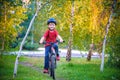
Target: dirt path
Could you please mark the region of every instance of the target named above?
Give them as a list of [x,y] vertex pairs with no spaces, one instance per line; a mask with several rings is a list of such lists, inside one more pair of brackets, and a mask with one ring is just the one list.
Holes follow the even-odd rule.
[[[28,62],[20,62],[18,63],[24,66],[32,68],[32,69],[37,71],[43,74],[43,69],[39,69],[41,68],[35,66],[32,64]],[[66,80],[63,78],[58,78],[55,80]],[[45,74],[43,75],[49,76],[49,74]]]
[[20,62],[18,63],[24,66],[26,66],[32,68],[32,69],[37,71],[43,73],[42,70],[43,69],[39,69],[41,68],[35,66],[32,64],[28,62]]

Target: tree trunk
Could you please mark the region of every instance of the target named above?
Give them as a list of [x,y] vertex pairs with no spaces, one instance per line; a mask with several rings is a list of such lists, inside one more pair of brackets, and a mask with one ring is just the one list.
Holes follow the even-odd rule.
[[70,61],[71,59],[71,47],[72,43],[71,39],[69,39],[68,46],[67,54],[66,57],[66,61]]
[[27,31],[26,34],[21,43],[19,51],[17,56],[16,59],[14,67],[14,69],[13,77],[14,79],[17,74],[17,70],[19,62],[19,59],[21,52],[22,49],[25,41],[30,31],[30,30],[35,18],[36,17],[38,12],[41,7],[41,5],[40,3],[40,8],[37,9],[35,14],[32,19],[30,23]]
[[91,59],[92,54],[94,46],[93,42],[91,45],[90,43],[90,47],[87,57],[87,61],[90,61]]
[[34,42],[34,35],[33,30],[34,32],[34,26],[32,26],[32,32],[31,43],[32,45]]
[[4,42],[3,38],[0,38],[2,42],[1,46],[2,46],[0,50],[0,56],[1,56],[4,50]]
[[72,46],[73,36],[72,34],[73,24],[74,10],[74,1],[72,1],[71,16],[71,20],[70,29],[70,35],[68,44],[68,48],[66,57],[66,61],[70,61],[71,59],[71,52],[72,48],[71,50]]
[[15,77],[17,73],[18,62],[21,52],[22,49],[25,41],[28,35],[31,28],[31,26],[35,18],[36,14],[35,14],[32,19],[30,23],[29,27],[26,34],[21,43],[20,48],[18,54],[16,58],[14,69],[14,76],[12,77]]
[[1,56],[5,48],[5,33],[6,25],[7,15],[7,11],[6,2],[4,5],[5,12],[4,13],[4,21],[3,32],[2,43],[1,52],[0,54]]
[[103,73],[104,63],[104,54],[106,42],[106,40],[109,29],[112,18],[114,11],[114,9],[116,5],[117,0],[114,0],[113,3],[110,17],[109,18],[108,22],[106,26],[106,33],[104,37],[103,43],[102,56],[101,64],[100,71],[102,71]]

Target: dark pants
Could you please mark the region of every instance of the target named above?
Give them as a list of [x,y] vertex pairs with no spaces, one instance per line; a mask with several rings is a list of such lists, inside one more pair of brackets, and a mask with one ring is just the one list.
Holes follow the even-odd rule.
[[[49,53],[51,53],[51,46],[46,46],[45,49],[45,56],[44,65],[44,69],[48,69],[49,67]],[[58,56],[59,56],[58,51],[58,45],[57,44],[53,44],[53,46],[57,55]]]

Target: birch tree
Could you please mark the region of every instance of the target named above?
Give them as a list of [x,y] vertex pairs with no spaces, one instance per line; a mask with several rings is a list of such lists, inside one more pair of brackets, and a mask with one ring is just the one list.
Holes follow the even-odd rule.
[[109,29],[112,19],[112,17],[114,13],[114,9],[117,2],[117,0],[113,0],[113,3],[110,16],[108,20],[108,22],[106,26],[106,31],[103,42],[102,54],[102,58],[101,63],[100,71],[103,71],[104,67],[104,57],[105,53],[104,55],[105,49],[106,44],[107,36]]
[[41,8],[41,2],[35,2],[37,3],[37,7],[36,12],[33,17],[30,23],[27,31],[26,34],[21,43],[19,51],[17,55],[14,67],[14,69],[13,77],[14,79],[17,74],[17,70],[19,62],[19,60],[23,46],[26,39],[30,31],[32,25],[34,21],[36,16],[37,16],[38,13]]
[[74,0],[72,2],[71,12],[71,16],[70,23],[71,21],[70,26],[70,34],[68,43],[68,47],[67,51],[66,60],[69,61],[71,60],[71,52],[72,48],[73,36],[73,31],[72,33],[73,26],[74,14]]

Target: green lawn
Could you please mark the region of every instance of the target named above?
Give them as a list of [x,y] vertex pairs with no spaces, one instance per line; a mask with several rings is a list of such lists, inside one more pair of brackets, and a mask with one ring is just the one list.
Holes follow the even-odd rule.
[[[85,58],[72,58],[72,61],[70,62],[66,62],[65,58],[61,58],[61,60],[57,63],[56,76],[56,80],[119,80],[120,78],[120,70],[115,68],[112,68],[108,66],[105,64],[104,72],[100,72],[100,59],[92,59],[91,62],[87,62]],[[27,57],[21,56],[19,60],[20,63],[18,67],[17,77],[15,79],[11,78],[13,77],[13,72],[14,64],[16,56],[0,56],[0,80],[52,80],[52,78],[50,78],[48,74],[44,74],[42,73],[43,65],[44,58],[42,57]]]

